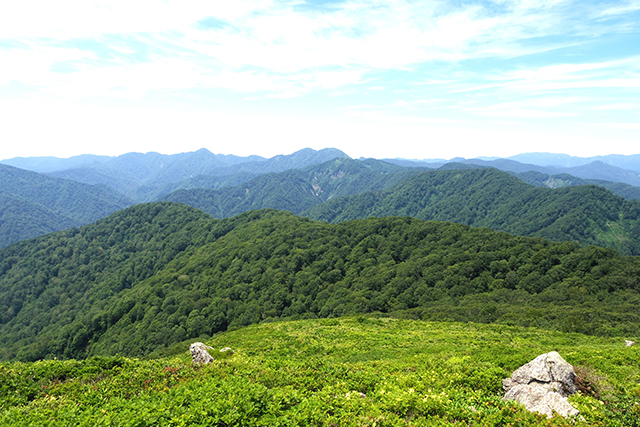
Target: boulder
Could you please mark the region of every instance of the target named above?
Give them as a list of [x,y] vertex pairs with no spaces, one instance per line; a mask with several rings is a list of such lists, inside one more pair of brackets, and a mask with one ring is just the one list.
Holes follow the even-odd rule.
[[527,410],[541,413],[551,418],[555,412],[565,417],[578,415],[579,411],[572,407],[566,397],[578,391],[574,382],[575,374],[572,366],[568,363],[556,352],[552,352],[540,355],[533,360],[514,371],[511,377],[502,381],[505,392],[504,400],[514,400],[524,405]]
[[208,349],[213,350],[213,347],[208,346],[200,342],[196,342],[190,345],[190,351],[193,359],[193,363],[203,363],[205,364],[213,362],[213,357],[209,354]]
[[636,344],[634,341],[626,340],[625,341],[625,345],[629,347],[630,347]]

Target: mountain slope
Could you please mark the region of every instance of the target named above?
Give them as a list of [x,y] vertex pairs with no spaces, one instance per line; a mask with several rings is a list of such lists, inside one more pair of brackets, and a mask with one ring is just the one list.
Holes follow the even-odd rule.
[[32,238],[51,232],[73,227],[76,222],[62,215],[57,214],[39,204],[25,200],[19,197],[13,195],[0,192],[0,247],[4,247],[21,240]]
[[520,237],[461,225],[392,217],[332,224],[316,222],[279,211],[256,211],[218,221],[199,211],[181,204],[157,203],[134,206],[90,225],[21,242],[0,251],[0,359],[81,358],[93,355],[143,355],[180,341],[259,322],[287,318],[333,317],[357,313],[378,312],[413,318],[505,323],[595,334],[638,336],[640,320],[636,307],[640,302],[640,259],[618,256],[613,250]]
[[103,187],[89,185],[51,177],[5,165],[0,165],[0,181],[2,185],[0,192],[0,245],[5,246],[10,243],[49,232],[89,223],[131,205],[131,201],[121,195]]
[[217,218],[227,218],[251,210],[269,208],[299,213],[327,200],[340,196],[387,188],[399,182],[408,176],[420,172],[420,169],[409,169],[374,160],[359,161],[346,158],[339,158],[334,160],[302,169],[296,169],[276,174],[272,173],[259,176],[239,186],[216,189],[202,189],[180,190],[164,196],[162,200],[184,203],[202,210]]
[[450,221],[475,226],[486,227],[519,235],[535,236],[558,240],[574,240],[582,243],[612,247],[628,254],[639,254],[640,204],[636,201],[626,201],[606,190],[595,186],[569,187],[554,189],[533,187],[503,172],[493,169],[430,171],[415,175],[388,191],[372,192],[331,200],[311,209],[303,214],[311,218],[334,223],[354,219],[395,215],[410,216],[425,220]]
[[538,172],[531,171],[522,173],[514,174],[518,178],[529,184],[541,187],[558,188],[569,186],[590,185],[596,185],[611,191],[616,194],[623,197],[628,200],[640,200],[640,187],[618,182],[588,179],[583,179],[567,174],[548,175]]

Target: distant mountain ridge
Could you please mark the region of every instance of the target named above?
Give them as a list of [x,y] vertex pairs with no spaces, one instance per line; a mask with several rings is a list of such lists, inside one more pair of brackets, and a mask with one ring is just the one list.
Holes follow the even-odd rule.
[[[492,167],[503,171],[515,173],[535,172],[550,175],[568,174],[583,179],[623,183],[634,186],[640,187],[640,170],[625,169],[599,159],[584,163],[578,160],[564,163],[575,164],[571,166],[556,166],[525,163],[512,159],[498,159],[488,160],[477,158],[473,159],[455,158],[450,160],[416,161],[400,159],[384,159],[388,162],[407,167],[426,167],[434,169],[440,168],[446,165],[459,164],[475,165],[485,167]],[[632,158],[625,161],[618,161],[617,163],[640,168]],[[529,158],[523,155],[520,159]]]
[[630,155],[618,155],[614,154],[602,156],[582,157],[571,156],[565,154],[543,153],[525,153],[509,157],[509,159],[524,163],[528,163],[543,166],[548,166],[564,168],[579,167],[598,161],[618,168],[632,170],[640,173],[640,154]]
[[[51,203],[27,197],[20,192],[10,191],[10,179],[4,181],[1,211],[0,235],[11,236],[0,240],[1,245],[72,226],[85,224],[112,212],[114,208],[147,201],[168,200],[184,203],[201,209],[217,218],[226,218],[249,210],[269,208],[285,210],[299,214],[335,198],[388,189],[417,173],[433,169],[449,170],[498,168],[536,187],[558,188],[581,185],[596,185],[607,189],[627,199],[640,199],[640,173],[629,169],[625,170],[611,163],[633,166],[635,156],[602,156],[602,160],[583,162],[594,159],[544,153],[533,153],[509,159],[468,159],[460,158],[432,163],[401,160],[350,159],[344,152],[333,148],[317,150],[307,148],[288,155],[281,155],[268,159],[258,156],[241,157],[232,155],[214,154],[205,149],[173,155],[129,153],[116,157],[85,155],[64,159],[48,157],[10,159],[1,162],[17,165],[48,173],[47,178],[63,178],[67,184],[60,187],[48,187],[40,178],[39,190],[30,190],[33,194],[42,193],[39,197],[58,198],[61,202]],[[601,236],[609,236],[604,241],[574,233],[560,233],[555,238],[563,236],[587,243],[595,243],[620,248],[626,253],[630,230],[625,229],[623,243],[613,237],[601,226],[597,226]],[[66,199],[70,182],[92,185],[85,207],[76,200]],[[109,209],[99,209],[91,215],[82,216],[88,206],[109,205],[115,200],[121,200]],[[569,166],[547,166],[521,162],[516,159],[543,162],[553,162]],[[455,215],[441,220],[459,221]],[[76,188],[75,195],[88,194]],[[592,233],[594,228],[582,227]],[[70,214],[63,210],[71,206]]]
[[87,184],[104,185],[123,194],[136,202],[146,202],[158,197],[158,192],[165,186],[199,176],[221,176],[242,173],[260,174],[283,171],[294,168],[301,168],[314,164],[322,163],[337,157],[348,157],[341,150],[329,148],[317,151],[307,148],[288,155],[280,155],[267,159],[257,156],[242,157],[231,155],[214,154],[204,148],[197,151],[172,155],[165,155],[157,153],[129,153],[116,157],[90,156],[79,156],[68,159],[46,158],[19,158],[4,160],[0,163],[45,173],[52,177],[68,179]]

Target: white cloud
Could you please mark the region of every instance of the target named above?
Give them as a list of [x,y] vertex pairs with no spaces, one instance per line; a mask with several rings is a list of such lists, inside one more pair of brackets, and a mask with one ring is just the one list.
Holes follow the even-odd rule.
[[[19,2],[6,2],[0,5],[0,38],[26,41],[27,49],[0,50],[2,63],[12,63],[15,55],[38,57],[3,70],[0,83],[15,80],[28,84],[36,82],[59,87],[52,92],[61,93],[69,90],[69,79],[49,72],[52,63],[95,59],[90,52],[60,47],[60,43],[72,44],[86,37],[104,48],[131,55],[135,49],[127,49],[127,43],[141,43],[155,53],[143,60],[156,70],[152,74],[166,74],[165,78],[152,76],[135,90],[122,83],[114,85],[133,92],[126,96],[137,96],[145,90],[162,89],[185,86],[188,81],[197,88],[214,80],[230,82],[229,90],[249,90],[305,93],[310,90],[357,84],[364,73],[374,70],[407,70],[426,61],[459,61],[469,58],[491,56],[509,57],[552,48],[527,44],[529,39],[571,31],[571,21],[566,21],[564,4],[556,1],[516,1],[496,2],[507,8],[499,12],[479,4],[455,7],[449,3],[436,1],[412,1],[350,0],[324,8],[302,7],[299,1],[242,0],[228,1],[198,1],[106,0],[98,3],[85,0],[61,0],[57,2],[27,0]],[[122,58],[102,58],[96,66],[115,76],[107,80],[128,80],[139,82],[138,73],[145,68]],[[79,67],[78,88],[68,93],[86,92],[86,83],[99,76],[91,66]],[[198,27],[197,23],[208,18],[213,18],[224,24],[208,30]],[[351,77],[324,74],[329,67],[348,73]],[[173,78],[183,83],[161,84]],[[265,84],[265,79],[274,79],[277,83]],[[316,82],[300,86],[300,80]],[[120,37],[120,43],[113,43],[113,37]]]
[[[151,141],[180,136],[180,129],[207,130],[188,115],[176,114],[172,124],[158,124],[158,130],[147,129],[157,122],[170,121],[171,114],[145,110],[124,115],[108,108],[94,110],[90,118],[68,105],[107,102],[115,104],[148,106],[149,99],[174,99],[204,122],[215,120],[197,108],[212,111],[224,102],[216,98],[222,92],[236,107],[224,105],[239,115],[231,119],[217,110],[215,121],[232,139],[248,121],[257,121],[263,133],[278,130],[242,108],[269,113],[274,104],[283,116],[268,118],[282,127],[291,115],[297,118],[292,140],[300,141],[301,122],[315,129],[322,126],[322,119],[301,120],[298,113],[305,109],[325,116],[335,114],[345,135],[361,140],[363,135],[382,144],[401,137],[418,145],[431,126],[440,128],[438,136],[472,137],[478,122],[466,125],[465,119],[497,124],[543,123],[545,119],[605,115],[605,111],[620,112],[620,122],[633,123],[636,100],[640,81],[640,56],[624,58],[623,46],[608,59],[592,45],[608,33],[624,35],[637,27],[638,0],[593,2],[541,0],[506,0],[455,2],[447,0],[351,0],[315,5],[298,0],[135,0],[58,0],[28,0],[0,3],[0,93],[8,93],[21,83],[32,88],[22,99],[30,100],[17,122],[43,121],[44,127],[64,134],[65,129],[49,119],[56,110],[78,115],[93,127],[62,120],[69,126],[79,126],[72,139],[81,140],[101,123],[124,123],[121,131],[109,128],[99,139],[105,143],[117,139]],[[312,141],[329,140],[337,135],[328,131],[315,134]],[[321,102],[313,104],[307,94],[322,94]],[[637,128],[628,125],[623,131],[634,134],[637,143]],[[184,137],[203,142],[195,130]],[[363,120],[359,125],[347,125],[342,120]],[[468,133],[452,132],[452,128],[469,128]],[[12,136],[24,141],[17,126]],[[41,137],[30,129],[31,138]],[[9,131],[1,131],[3,142]],[[256,136],[244,129],[247,138]],[[602,121],[617,121],[610,116]]]
[[591,109],[598,111],[617,110],[626,110],[624,111],[634,110],[640,112],[640,104],[638,103],[622,102],[624,103],[612,103],[614,104],[609,103],[595,106]]
[[629,1],[621,1],[610,7],[606,7],[606,8],[597,12],[594,16],[601,17],[610,17],[619,15],[632,13],[640,10],[640,1],[636,0]]

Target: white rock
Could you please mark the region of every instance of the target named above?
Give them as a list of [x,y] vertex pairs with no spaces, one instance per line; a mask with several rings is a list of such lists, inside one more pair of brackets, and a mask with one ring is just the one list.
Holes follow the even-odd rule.
[[506,393],[504,399],[516,401],[523,404],[527,410],[544,414],[551,418],[555,412],[565,417],[579,415],[579,411],[571,406],[566,397],[578,391],[574,383],[575,373],[572,366],[565,361],[556,351],[543,354],[513,372],[511,377],[503,380],[503,387]]
[[201,342],[197,342],[190,345],[190,351],[193,359],[193,363],[203,363],[205,364],[213,362],[213,357],[209,354],[208,349],[213,350],[213,347],[208,346]]

